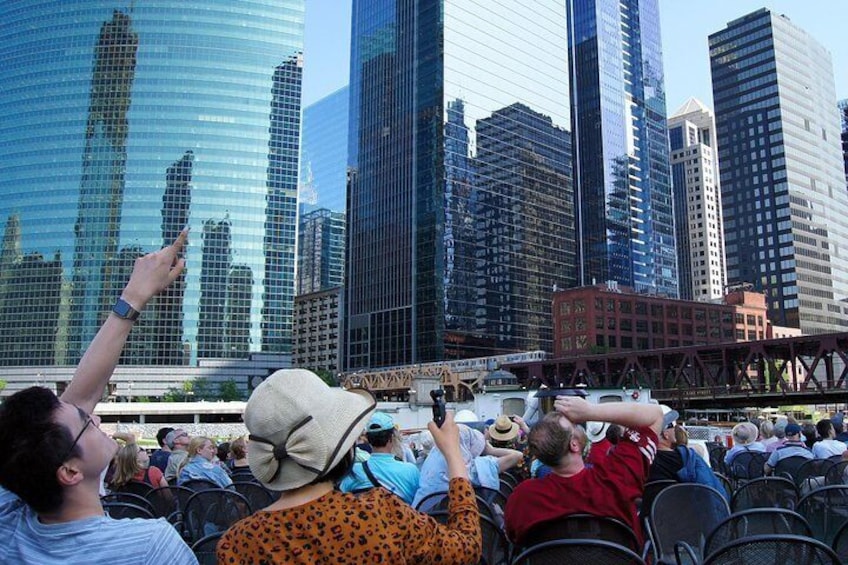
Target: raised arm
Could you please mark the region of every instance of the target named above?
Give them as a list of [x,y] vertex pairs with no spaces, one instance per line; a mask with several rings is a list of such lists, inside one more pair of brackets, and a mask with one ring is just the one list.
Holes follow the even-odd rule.
[[[110,313],[83,356],[75,372],[72,380],[61,397],[62,400],[76,405],[90,413],[101,398],[104,388],[111,377],[134,322]],[[151,298],[172,283],[182,272],[186,261],[178,256],[184,247],[188,233],[187,229],[182,231],[173,244],[136,260],[130,279],[120,296],[135,309],[140,312]]]
[[657,435],[662,431],[663,415],[660,405],[616,402],[614,403],[592,404],[579,397],[571,396],[558,396],[554,404],[555,409],[564,415],[572,422],[581,423],[588,421],[601,421],[613,423],[632,428],[637,427],[651,427]]

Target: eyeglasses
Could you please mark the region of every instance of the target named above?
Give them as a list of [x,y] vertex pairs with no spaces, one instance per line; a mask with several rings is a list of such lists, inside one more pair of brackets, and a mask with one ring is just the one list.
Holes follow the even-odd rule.
[[90,414],[86,414],[86,421],[82,428],[73,441],[71,445],[66,454],[62,458],[62,462],[68,459],[74,450],[75,447],[88,427],[94,423],[94,421]]

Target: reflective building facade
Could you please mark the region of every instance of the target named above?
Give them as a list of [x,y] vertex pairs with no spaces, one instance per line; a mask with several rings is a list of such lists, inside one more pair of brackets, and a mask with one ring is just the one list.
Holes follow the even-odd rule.
[[848,309],[844,300],[848,295],[848,205],[840,143],[840,129],[831,59],[826,49],[786,17],[762,9],[728,23],[726,28],[711,35],[709,41],[718,143],[729,284],[749,284],[766,294],[770,320],[776,325],[798,328],[809,334],[846,330]]
[[3,364],[74,364],[87,346],[126,281],[136,257],[170,243],[185,225],[191,228],[186,272],[168,291],[148,305],[124,353],[123,362],[137,364],[194,364],[202,357],[244,358],[253,353],[289,354],[293,310],[304,4],[303,0],[223,1],[154,3],[113,0],[28,0],[0,5],[0,116],[0,224],[4,235],[0,255],[0,325],[4,346]]
[[351,54],[347,276],[343,305],[345,312],[344,368],[377,367],[539,349],[551,351],[550,320],[551,290],[575,285],[574,210],[570,151],[566,13],[564,3],[545,0],[526,5],[474,4],[452,0],[436,3],[405,0],[365,0],[354,3]]
[[678,291],[675,236],[666,122],[666,111],[658,0],[568,0],[569,20],[569,49],[571,69],[571,95],[575,152],[574,175],[576,183],[577,227],[580,239],[580,282],[586,285],[612,280],[643,293],[657,293],[676,298]]
[[303,114],[299,200],[300,213],[298,239],[298,280],[297,291],[299,295],[325,290],[343,285],[344,279],[345,235],[346,227],[345,214],[347,183],[347,171],[349,88],[344,87],[305,108]]

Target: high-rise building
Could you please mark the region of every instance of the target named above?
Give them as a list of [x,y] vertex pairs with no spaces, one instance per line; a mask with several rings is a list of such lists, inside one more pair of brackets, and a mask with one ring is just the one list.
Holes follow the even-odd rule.
[[666,120],[666,109],[658,0],[568,0],[573,135],[575,148],[574,169],[577,209],[577,226],[580,242],[578,266],[580,283],[586,285],[613,280],[639,292],[661,294],[673,297],[678,296],[678,276]]
[[347,85],[304,109],[301,151],[301,165],[299,197],[298,266],[298,295],[312,293],[344,285],[345,237],[345,214],[347,183],[347,169],[349,89]]
[[[365,0],[354,3],[351,46],[348,225],[343,366],[348,368],[375,367],[495,354],[519,348],[552,350],[551,338],[536,331],[535,325],[550,326],[550,311],[537,312],[535,304],[549,303],[554,285],[563,288],[575,282],[574,243],[568,239],[573,198],[569,165],[561,163],[562,140],[570,125],[565,5],[561,2],[546,0],[520,5],[508,3],[471,4],[455,0],[438,3]],[[562,250],[542,260],[536,255],[542,241],[557,241]],[[498,267],[483,243],[499,236]],[[519,147],[509,148],[503,140],[521,141]],[[544,139],[558,144],[542,150]],[[551,225],[552,218],[562,219],[565,224]],[[484,138],[486,127],[497,137]]]
[[719,157],[729,285],[747,283],[766,294],[770,320],[779,326],[798,327],[806,334],[845,330],[848,325],[848,304],[842,301],[848,296],[848,204],[840,145],[840,130],[830,53],[812,37],[785,17],[763,8],[728,23],[726,28],[711,35],[709,40]]
[[297,295],[307,294],[344,285],[344,264],[345,216],[343,212],[334,212],[324,207],[302,214],[299,221],[298,246],[298,287]]
[[307,212],[321,208],[344,213],[345,207],[347,182],[346,178],[349,118],[349,87],[345,86],[313,103],[303,109],[299,203],[301,212]]
[[[147,307],[123,359],[128,363],[197,363],[201,310],[208,326],[206,355],[246,357],[261,353],[277,354],[282,365],[290,348],[295,277],[296,196],[298,177],[300,96],[305,0],[208,0],[200,4],[91,0],[69,2],[23,0],[0,7],[0,195],[0,223],[16,234],[16,251],[3,255],[0,296],[53,305],[57,278],[34,274],[55,266],[49,261],[36,265],[35,256],[61,260],[57,319],[45,318],[43,332],[51,331],[56,339],[51,351],[31,357],[45,364],[73,364],[85,349],[124,284],[133,256],[158,249],[185,226],[190,226],[186,273],[169,291]],[[222,255],[204,238],[205,225],[219,226],[226,218],[231,259],[225,267],[205,257]],[[6,348],[41,347],[22,343],[36,318],[18,319],[22,331],[10,331]],[[0,354],[0,365],[22,362]],[[26,274],[13,268],[27,258]]]
[[713,113],[697,99],[691,98],[668,119],[674,201],[680,297],[686,300],[709,301],[719,300],[725,295],[726,275],[721,199],[715,125]]
[[848,99],[841,99],[838,104],[841,122],[841,138],[843,161],[846,181],[846,185],[848,185]]

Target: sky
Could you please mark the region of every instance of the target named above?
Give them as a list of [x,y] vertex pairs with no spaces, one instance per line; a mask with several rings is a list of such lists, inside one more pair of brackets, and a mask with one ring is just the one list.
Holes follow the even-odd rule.
[[[813,36],[831,52],[834,67],[837,99],[848,98],[848,43],[846,40],[845,0],[659,0],[660,6],[667,109],[669,115],[682,106],[689,97],[694,96],[712,108],[708,47],[708,35],[724,28],[727,22],[763,7],[787,16],[797,25]],[[351,0],[306,0],[304,62],[303,106],[307,106],[347,84],[349,71],[350,21]]]

